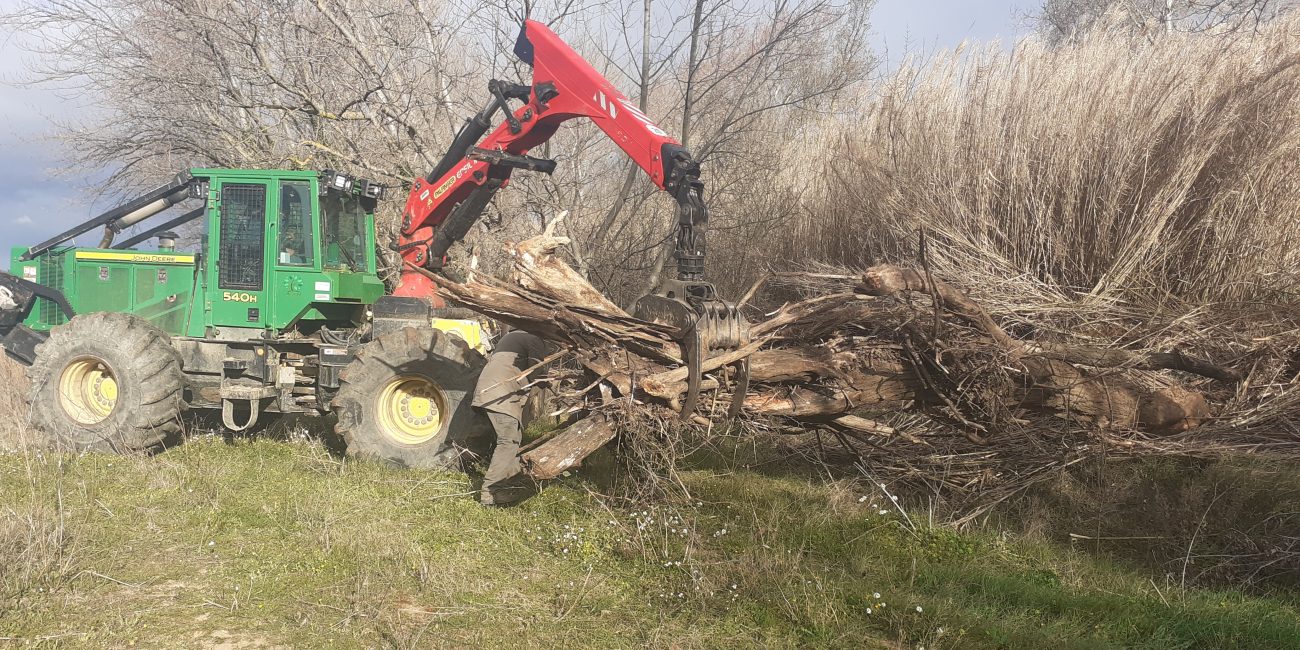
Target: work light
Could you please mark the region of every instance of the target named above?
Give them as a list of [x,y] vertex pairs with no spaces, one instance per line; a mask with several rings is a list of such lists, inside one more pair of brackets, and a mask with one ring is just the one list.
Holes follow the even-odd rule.
[[359,180],[361,192],[363,196],[377,200],[381,200],[384,195],[384,186],[378,184],[372,181],[366,180]]

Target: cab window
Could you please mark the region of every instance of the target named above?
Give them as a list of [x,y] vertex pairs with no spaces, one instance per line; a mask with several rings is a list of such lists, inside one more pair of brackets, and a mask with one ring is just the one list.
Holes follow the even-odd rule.
[[280,185],[279,224],[279,244],[277,260],[280,265],[309,266],[314,264],[315,241],[311,205],[311,190],[310,183],[306,181],[283,181]]
[[266,184],[231,183],[221,186],[218,269],[218,288],[259,291],[263,288],[263,263],[265,256],[264,242],[266,214]]
[[359,196],[347,195],[331,191],[322,197],[323,245],[324,266],[332,268],[349,269],[355,271],[367,271],[366,240],[367,214]]

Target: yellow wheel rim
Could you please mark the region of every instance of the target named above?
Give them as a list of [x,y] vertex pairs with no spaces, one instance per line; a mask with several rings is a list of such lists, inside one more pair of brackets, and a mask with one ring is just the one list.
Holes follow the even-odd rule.
[[395,378],[384,387],[378,399],[379,420],[384,434],[399,444],[414,445],[424,443],[435,437],[442,427],[446,404],[446,398],[437,384],[423,377],[408,375]]
[[83,357],[70,362],[62,372],[59,382],[59,402],[66,414],[79,424],[91,425],[100,423],[112,413],[118,398],[118,386],[116,378],[111,369],[100,359],[92,357]]

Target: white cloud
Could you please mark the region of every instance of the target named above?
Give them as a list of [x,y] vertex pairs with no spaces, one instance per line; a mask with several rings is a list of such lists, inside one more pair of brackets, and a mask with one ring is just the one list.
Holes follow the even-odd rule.
[[30,225],[34,223],[33,219],[27,215],[23,215],[12,220],[12,224],[20,226]]

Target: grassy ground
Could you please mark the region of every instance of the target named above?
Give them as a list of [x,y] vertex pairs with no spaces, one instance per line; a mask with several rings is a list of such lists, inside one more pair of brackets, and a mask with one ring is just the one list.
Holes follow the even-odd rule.
[[[197,440],[152,458],[0,455],[0,637],[63,646],[211,647],[652,646],[1024,647],[1103,648],[1297,647],[1300,637],[1300,597],[1194,589],[1070,549],[991,533],[960,534],[924,525],[922,512],[910,512],[912,526],[881,492],[844,482],[762,475],[739,466],[693,470],[685,476],[694,500],[675,507],[611,510],[587,491],[589,481],[579,476],[557,484],[517,509],[485,509],[474,503],[465,477],[339,461],[314,442]],[[903,508],[920,506],[904,493]]]
[[[192,439],[153,458],[48,455],[22,450],[22,378],[12,365],[0,363],[0,411],[19,415],[0,422],[0,644],[76,647],[130,646],[166,648],[528,646],[693,647],[766,646],[980,648],[1173,648],[1300,647],[1300,593],[1268,582],[1250,590],[1187,587],[1164,555],[1118,552],[1137,541],[1111,541],[1106,549],[1060,544],[1065,529],[1109,535],[1149,533],[1154,522],[1191,520],[1220,506],[1252,520],[1277,521],[1260,490],[1300,502],[1297,481],[1240,483],[1240,474],[1212,468],[1203,481],[1159,462],[1143,473],[1097,472],[1098,486],[1079,481],[1003,509],[1005,520],[968,534],[929,525],[924,496],[898,493],[900,510],[879,487],[792,472],[747,453],[702,455],[684,477],[693,499],[670,506],[613,509],[593,494],[605,475],[598,466],[548,487],[540,496],[514,509],[486,509],[476,504],[466,476],[339,461],[318,441]],[[1216,516],[1197,524],[1198,548],[1243,524]],[[1145,506],[1179,514],[1166,518],[1142,515]],[[1100,491],[1126,495],[1122,500],[1088,499]],[[1175,539],[1180,531],[1158,528],[1158,537]],[[1139,474],[1152,484],[1116,482]]]

